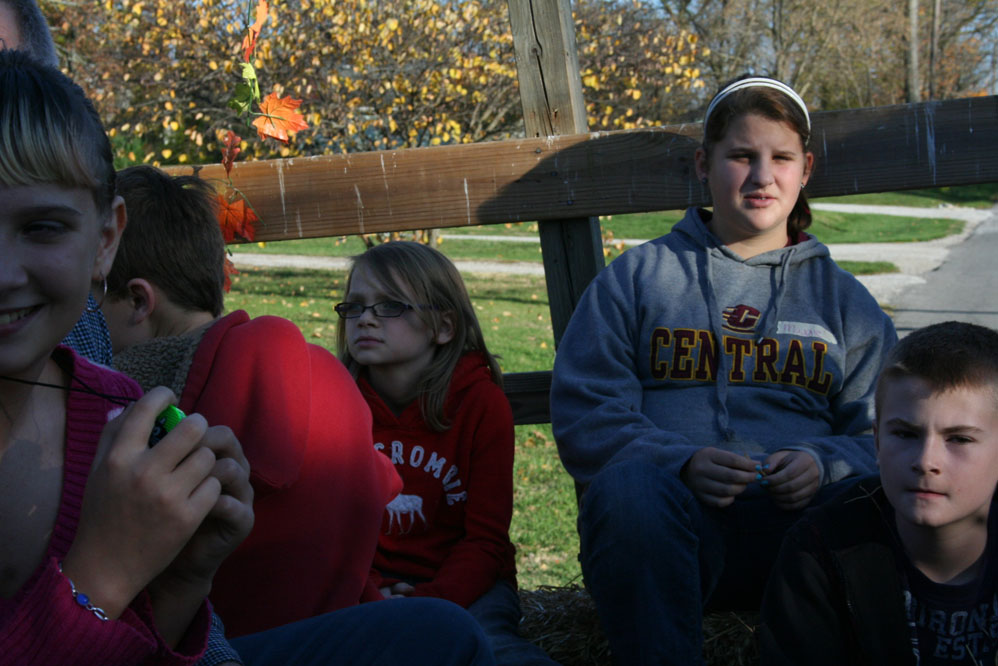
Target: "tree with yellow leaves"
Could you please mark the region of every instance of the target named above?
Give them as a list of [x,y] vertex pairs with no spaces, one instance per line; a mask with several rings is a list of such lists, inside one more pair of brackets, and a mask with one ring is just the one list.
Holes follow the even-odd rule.
[[[123,161],[169,163],[219,162],[225,132],[234,124],[234,113],[225,102],[236,93],[246,66],[268,72],[265,93],[302,98],[309,129],[299,131],[295,144],[278,146],[243,141],[243,157],[254,158],[405,148],[513,137],[523,132],[507,3],[496,0],[269,0],[267,28],[248,63],[238,36],[262,17],[247,16],[243,0],[102,0],[93,4],[41,1],[64,53],[66,68],[96,102]],[[699,85],[699,44],[686,34],[672,34],[650,0],[578,0],[575,4],[576,33],[592,129],[620,129],[672,122]]]

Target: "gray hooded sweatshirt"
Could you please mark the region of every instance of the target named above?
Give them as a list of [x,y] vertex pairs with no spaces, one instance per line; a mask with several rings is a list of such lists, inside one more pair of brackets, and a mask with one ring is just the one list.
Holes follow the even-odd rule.
[[709,212],[691,208],[669,234],[625,252],[596,277],[584,294],[571,319],[556,355],[551,393],[552,424],[563,464],[578,482],[587,483],[602,468],[622,459],[638,458],[657,461],[676,474],[699,447],[712,446],[756,457],[781,449],[804,450],[816,457],[824,484],[877,470],[871,430],[874,384],[884,356],[897,340],[893,324],[866,289],[831,259],[827,247],[809,235],[796,244],[743,260],[706,229]]

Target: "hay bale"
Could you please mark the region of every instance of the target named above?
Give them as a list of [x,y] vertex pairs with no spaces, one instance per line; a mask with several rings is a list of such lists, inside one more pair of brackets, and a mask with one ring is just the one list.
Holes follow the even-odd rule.
[[[565,666],[609,666],[611,662],[609,647],[600,625],[595,605],[585,588],[579,585],[569,585],[564,587],[542,586],[534,590],[519,590],[523,619],[520,629],[522,635],[544,649],[554,659]],[[755,637],[758,615],[751,613],[709,613],[704,620],[704,653],[707,664],[714,666],[751,666],[758,663],[758,653]]]
[[534,590],[520,590],[521,609],[523,614],[520,630],[521,635],[544,649],[552,658],[565,666],[584,665],[602,666],[611,664],[608,645],[599,623],[595,605],[586,589],[578,584],[563,587],[542,586]]
[[759,613],[725,611],[705,614],[703,626],[704,642],[704,655],[706,663],[712,666],[756,666],[759,662],[758,646],[755,633],[759,623]]

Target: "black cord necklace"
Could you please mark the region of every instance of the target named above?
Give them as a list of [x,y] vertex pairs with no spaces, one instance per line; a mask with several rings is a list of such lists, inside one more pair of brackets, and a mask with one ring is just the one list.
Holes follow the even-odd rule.
[[[0,379],[23,384],[60,389],[69,392],[80,392],[100,397],[120,406],[127,406],[137,399],[124,396],[111,395],[95,390],[78,377],[71,373],[69,381],[79,383],[81,387],[66,386],[0,375]],[[156,418],[149,440],[149,447],[153,446],[186,416],[180,409],[173,405],[168,405]]]
[[129,397],[112,395],[103,393],[94,389],[88,385],[79,378],[71,374],[70,377],[71,382],[77,382],[82,387],[64,386],[55,384],[0,375],[0,380],[4,380],[29,385],[60,389],[69,392],[77,392],[91,394],[105,399],[121,406],[126,406],[135,401],[134,399]]

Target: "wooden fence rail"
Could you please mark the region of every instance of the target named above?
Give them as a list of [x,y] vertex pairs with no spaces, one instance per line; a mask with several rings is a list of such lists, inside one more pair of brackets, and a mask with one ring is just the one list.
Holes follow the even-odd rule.
[[[707,203],[707,193],[694,176],[692,165],[701,130],[699,123],[653,129],[559,136],[439,147],[237,163],[231,172],[235,185],[246,192],[262,220],[257,240],[323,237],[397,230],[452,227],[676,209]],[[813,197],[998,181],[998,96],[813,114],[812,148],[818,166],[806,190]],[[221,165],[201,166],[202,178],[224,178]],[[174,173],[189,173],[192,167],[171,167]]]
[[[694,176],[692,165],[701,130],[698,123],[656,129],[560,136],[441,147],[238,163],[232,171],[234,184],[248,194],[262,221],[257,240],[280,240],[438,227],[451,227],[675,209],[707,203],[707,193]],[[813,114],[812,148],[818,165],[806,191],[813,197],[998,181],[998,96],[956,100]],[[550,372],[508,374],[505,384],[519,424],[548,422],[547,398]],[[199,167],[202,178],[223,178],[221,165]],[[189,173],[192,167],[171,167],[173,173]]]
[[[699,123],[645,130],[582,134],[441,147],[238,163],[233,168],[233,183],[248,195],[262,220],[257,240],[280,240],[403,230],[570,218],[683,208],[707,203],[707,193],[694,176],[692,165],[701,130]],[[816,155],[816,170],[806,190],[813,197],[998,181],[998,96],[813,114],[811,149]],[[506,389],[518,424],[547,422],[550,371],[507,374]],[[223,178],[221,165],[199,167],[202,178]],[[190,173],[192,167],[171,167],[173,173]]]

